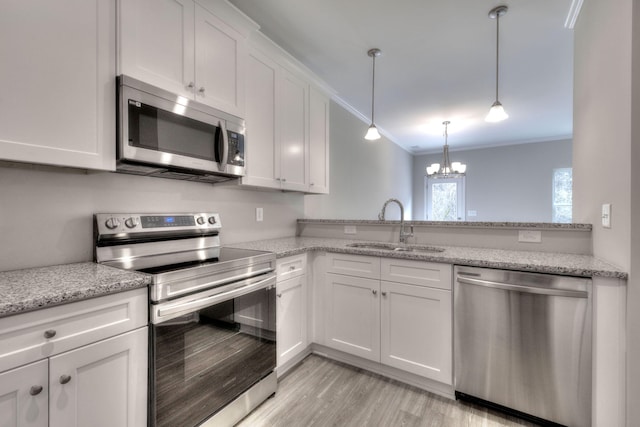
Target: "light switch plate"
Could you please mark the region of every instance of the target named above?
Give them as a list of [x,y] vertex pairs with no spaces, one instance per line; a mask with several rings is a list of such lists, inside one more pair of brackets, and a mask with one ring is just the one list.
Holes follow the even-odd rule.
[[256,221],[258,222],[262,222],[263,220],[263,208],[261,207],[257,207],[256,210]]
[[344,234],[357,234],[357,230],[355,225],[350,226],[346,225],[344,227]]
[[541,243],[541,231],[531,230],[519,230],[518,237],[518,242],[535,243]]
[[602,222],[602,226],[605,228],[611,228],[611,204],[603,204],[602,207],[602,217],[601,215]]

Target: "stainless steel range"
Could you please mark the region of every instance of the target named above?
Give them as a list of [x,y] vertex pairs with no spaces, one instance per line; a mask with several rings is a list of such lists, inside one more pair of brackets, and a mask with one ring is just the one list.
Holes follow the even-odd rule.
[[275,319],[275,253],[221,247],[219,235],[221,228],[220,216],[215,213],[182,213],[178,214],[98,214],[94,216],[96,262],[114,267],[144,272],[154,275],[150,290],[149,426],[159,427],[223,426],[234,424],[276,391],[277,383],[274,371],[276,362]]

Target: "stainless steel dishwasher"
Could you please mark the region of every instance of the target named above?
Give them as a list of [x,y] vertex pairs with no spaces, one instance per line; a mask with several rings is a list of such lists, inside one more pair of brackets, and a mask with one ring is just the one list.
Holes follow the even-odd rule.
[[456,266],[454,270],[454,341],[456,398],[478,403],[544,424],[574,426],[591,426],[591,279]]

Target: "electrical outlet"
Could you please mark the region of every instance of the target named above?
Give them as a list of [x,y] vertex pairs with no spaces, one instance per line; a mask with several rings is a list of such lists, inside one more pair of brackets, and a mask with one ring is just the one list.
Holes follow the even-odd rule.
[[518,239],[519,242],[534,243],[541,243],[541,231],[527,230],[519,230]]
[[477,215],[477,211],[475,210],[468,210],[467,215],[469,217],[476,217]]
[[262,222],[263,220],[263,209],[262,207],[258,207],[257,209],[256,207],[256,221],[258,222]]
[[602,207],[602,214],[601,218],[602,222],[602,226],[605,228],[611,228],[611,204],[603,204]]
[[357,234],[357,230],[355,225],[350,225],[352,226],[345,225],[344,228],[344,234]]

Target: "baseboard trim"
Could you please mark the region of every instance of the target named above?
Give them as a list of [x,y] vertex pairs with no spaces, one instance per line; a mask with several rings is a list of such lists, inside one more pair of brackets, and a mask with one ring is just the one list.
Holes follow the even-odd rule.
[[426,378],[385,365],[345,353],[319,344],[313,343],[310,347],[311,353],[353,366],[412,386],[441,396],[455,401],[455,394],[453,384],[446,384]]

